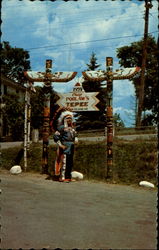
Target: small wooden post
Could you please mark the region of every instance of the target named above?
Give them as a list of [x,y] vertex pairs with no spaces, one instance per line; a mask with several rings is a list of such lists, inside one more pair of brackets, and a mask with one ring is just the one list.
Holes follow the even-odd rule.
[[31,86],[32,84],[28,82],[26,87],[25,98],[25,113],[24,130],[24,169],[26,172],[27,166],[27,151],[29,150],[30,144],[30,123],[31,113],[30,96]]
[[31,118],[31,111],[30,96],[30,91],[28,91],[28,101],[27,116],[27,150],[29,150],[30,146],[30,132]]
[[28,90],[26,86],[25,99],[25,113],[24,128],[24,169],[26,172],[27,166],[27,121],[28,105],[28,97],[27,99],[28,95]]

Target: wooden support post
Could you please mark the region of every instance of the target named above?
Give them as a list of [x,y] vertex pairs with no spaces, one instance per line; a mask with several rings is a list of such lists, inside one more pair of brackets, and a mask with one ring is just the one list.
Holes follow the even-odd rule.
[[145,18],[144,35],[143,44],[142,61],[141,72],[140,85],[139,92],[138,107],[136,121],[136,126],[139,127],[142,125],[142,119],[143,105],[144,101],[145,83],[145,73],[146,69],[147,51],[148,33],[148,29],[149,13],[149,9],[153,6],[149,0],[145,0],[145,9],[146,7],[145,14]]
[[28,91],[28,101],[27,116],[27,152],[29,150],[30,146],[30,131],[31,117],[31,111],[30,96],[30,91]]
[[31,84],[29,83],[27,83],[25,95],[25,113],[24,130],[24,169],[26,172],[27,166],[27,153],[29,149],[30,145],[30,127],[31,111],[30,98]]
[[25,99],[25,113],[24,128],[24,169],[26,172],[27,166],[27,121],[28,105],[28,90],[26,86]]

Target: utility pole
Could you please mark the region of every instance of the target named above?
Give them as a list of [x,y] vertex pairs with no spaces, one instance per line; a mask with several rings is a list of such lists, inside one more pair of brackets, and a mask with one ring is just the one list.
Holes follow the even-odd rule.
[[138,108],[136,121],[136,125],[137,127],[141,126],[141,122],[143,107],[144,96],[145,80],[146,61],[147,57],[147,45],[148,31],[149,13],[149,9],[152,8],[153,4],[152,6],[151,1],[147,0],[145,0],[145,9],[146,7],[145,14],[145,18],[144,34],[143,47],[142,58],[141,75],[140,81],[139,94]]
[[132,78],[141,71],[139,67],[137,67],[120,69],[116,70],[113,73],[113,58],[111,57],[107,57],[106,60],[106,70],[92,71],[90,71],[82,72],[84,79],[94,81],[99,81],[101,82],[106,80],[107,84],[107,99],[106,101],[107,105],[106,110],[106,123],[107,137],[106,142],[107,140],[107,164],[106,179],[112,179],[113,177],[113,80],[117,80],[128,79]]
[[42,174],[48,174],[48,147],[49,143],[50,127],[50,93],[51,83],[54,82],[66,82],[70,81],[76,76],[77,72],[59,72],[51,73],[52,67],[52,60],[46,60],[46,68],[45,72],[26,71],[24,74],[29,81],[32,82],[43,82],[44,84],[44,113],[43,118],[44,116],[43,125],[43,143],[42,162]]

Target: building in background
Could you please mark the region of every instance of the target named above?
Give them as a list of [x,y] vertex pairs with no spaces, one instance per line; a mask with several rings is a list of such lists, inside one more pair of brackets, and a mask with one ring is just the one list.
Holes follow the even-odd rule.
[[9,138],[11,134],[10,135],[10,130],[4,117],[3,118],[2,109],[3,108],[5,104],[3,102],[3,96],[9,94],[16,94],[18,97],[18,101],[23,102],[24,102],[26,88],[25,87],[18,84],[12,80],[9,79],[3,75],[1,75],[1,80],[0,97],[0,101],[1,99],[0,106],[0,140],[3,141],[7,140],[7,138]]

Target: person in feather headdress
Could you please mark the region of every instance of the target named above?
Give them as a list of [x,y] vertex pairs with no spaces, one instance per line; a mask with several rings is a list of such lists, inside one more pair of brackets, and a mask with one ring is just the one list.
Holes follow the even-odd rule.
[[52,126],[55,132],[53,136],[54,141],[58,144],[57,153],[55,164],[55,176],[59,177],[59,181],[64,182],[70,182],[71,180],[71,174],[73,166],[74,145],[74,144],[78,142],[77,136],[74,125],[74,119],[73,114],[71,110],[66,108],[59,108],[55,114],[52,121]]

